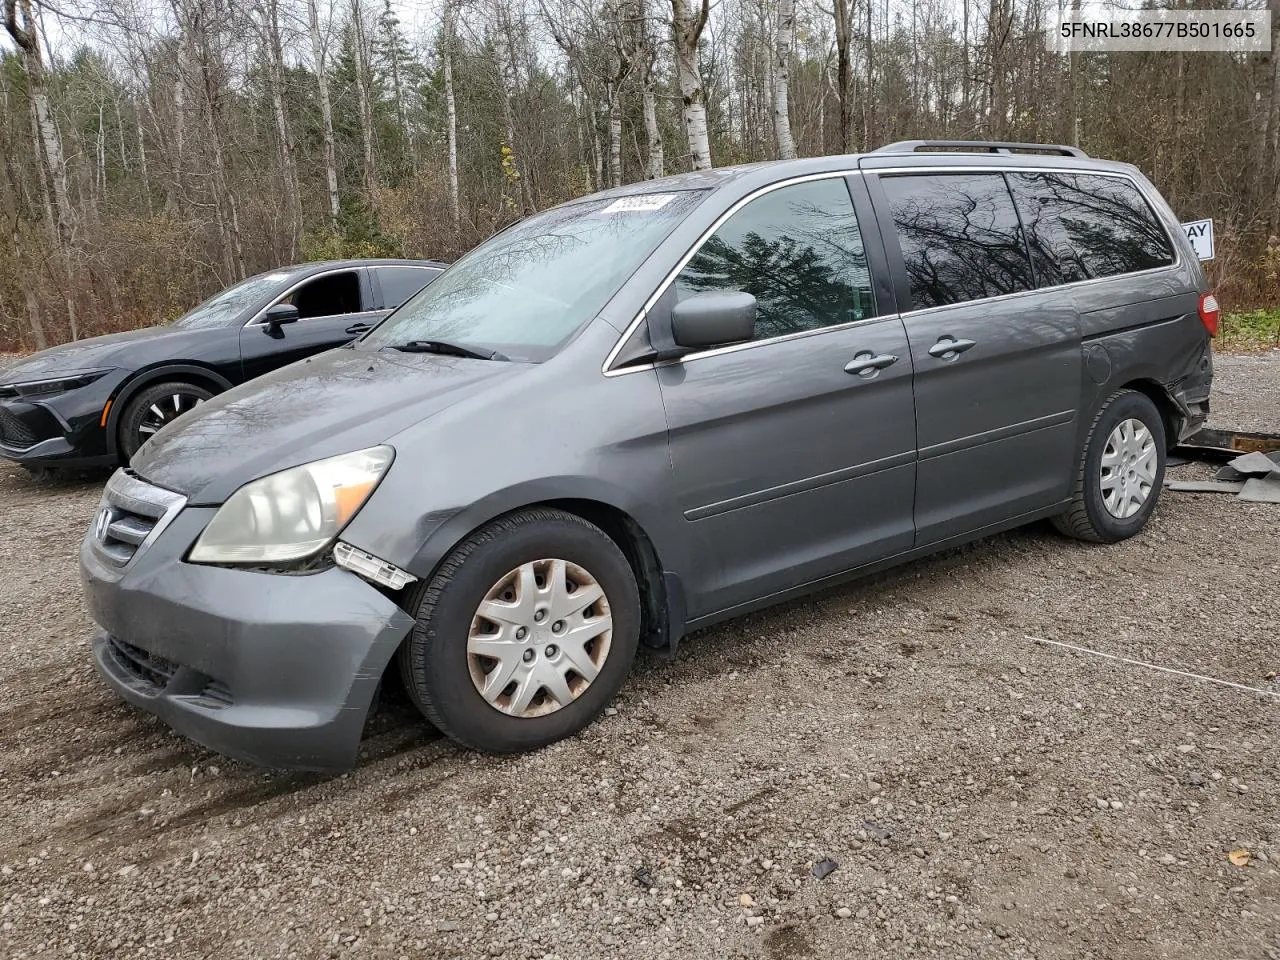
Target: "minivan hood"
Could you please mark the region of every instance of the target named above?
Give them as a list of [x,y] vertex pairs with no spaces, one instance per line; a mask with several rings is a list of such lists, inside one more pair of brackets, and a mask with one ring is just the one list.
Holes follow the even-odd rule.
[[0,370],[0,383],[19,383],[41,380],[116,366],[117,355],[131,343],[181,333],[173,328],[161,327],[150,327],[141,329],[95,337],[59,345],[36,353]]
[[492,378],[517,375],[530,367],[522,363],[476,360],[430,354],[403,354],[390,351],[374,352],[343,347],[288,366],[213,398],[153,436],[132,459],[131,468],[145,480],[187,496],[190,505],[219,504],[238,488],[251,480],[300,464],[381,444],[398,432],[452,405]]

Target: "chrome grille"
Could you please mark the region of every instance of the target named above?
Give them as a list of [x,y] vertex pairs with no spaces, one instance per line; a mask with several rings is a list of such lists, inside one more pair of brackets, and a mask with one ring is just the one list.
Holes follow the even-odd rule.
[[102,558],[117,566],[125,566],[168,525],[185,504],[185,497],[145,482],[127,469],[120,469],[112,476],[104,491],[92,532],[94,548]]

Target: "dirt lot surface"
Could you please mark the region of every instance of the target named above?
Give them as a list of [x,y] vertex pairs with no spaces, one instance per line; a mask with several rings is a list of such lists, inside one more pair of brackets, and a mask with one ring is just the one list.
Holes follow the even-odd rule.
[[[0,470],[0,957],[560,958],[843,957],[1280,958],[1280,756],[1276,736],[1280,699],[1031,643],[1035,635],[1279,692],[1268,676],[1279,667],[1280,507],[1168,492],[1143,536],[1107,549],[1069,542],[1038,526],[688,638],[674,661],[643,656],[615,711],[578,738],[532,756],[494,759],[453,748],[394,702],[375,719],[359,769],[337,779],[263,772],[204,751],[108,694],[91,671],[74,557],[101,482],[36,486],[19,471]],[[1280,431],[1280,357],[1220,358],[1216,425]],[[825,857],[839,866],[821,880],[810,869]],[[1193,464],[1173,475],[1207,475]]]

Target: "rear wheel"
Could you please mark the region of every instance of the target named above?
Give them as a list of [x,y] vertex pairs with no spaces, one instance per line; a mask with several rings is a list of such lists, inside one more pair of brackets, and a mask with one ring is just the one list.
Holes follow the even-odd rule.
[[1112,543],[1134,536],[1144,527],[1156,504],[1163,481],[1166,455],[1166,437],[1163,420],[1154,403],[1142,393],[1127,389],[1112,394],[1098,411],[1081,454],[1072,504],[1068,512],[1053,520],[1058,531],[1074,538],[1096,542]]
[[468,747],[494,752],[515,752],[536,749],[576,733],[595,718],[621,687],[636,653],[641,622],[638,592],[632,569],[617,545],[597,527],[578,517],[558,510],[535,508],[497,520],[466,539],[406,604],[419,622],[400,651],[400,666],[407,691],[426,717],[445,734]]
[[120,419],[118,431],[118,446],[122,462],[127,463],[142,445],[160,429],[213,396],[213,392],[203,387],[187,382],[176,381],[161,383],[145,388],[128,402]]

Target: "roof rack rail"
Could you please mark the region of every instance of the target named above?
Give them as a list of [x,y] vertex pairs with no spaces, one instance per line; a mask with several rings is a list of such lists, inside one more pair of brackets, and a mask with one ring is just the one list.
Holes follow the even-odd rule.
[[979,151],[1009,154],[1016,152],[1037,153],[1047,153],[1088,159],[1088,155],[1078,148],[1066,145],[968,140],[907,140],[888,144],[877,149],[872,153],[879,154],[898,154],[934,150]]

